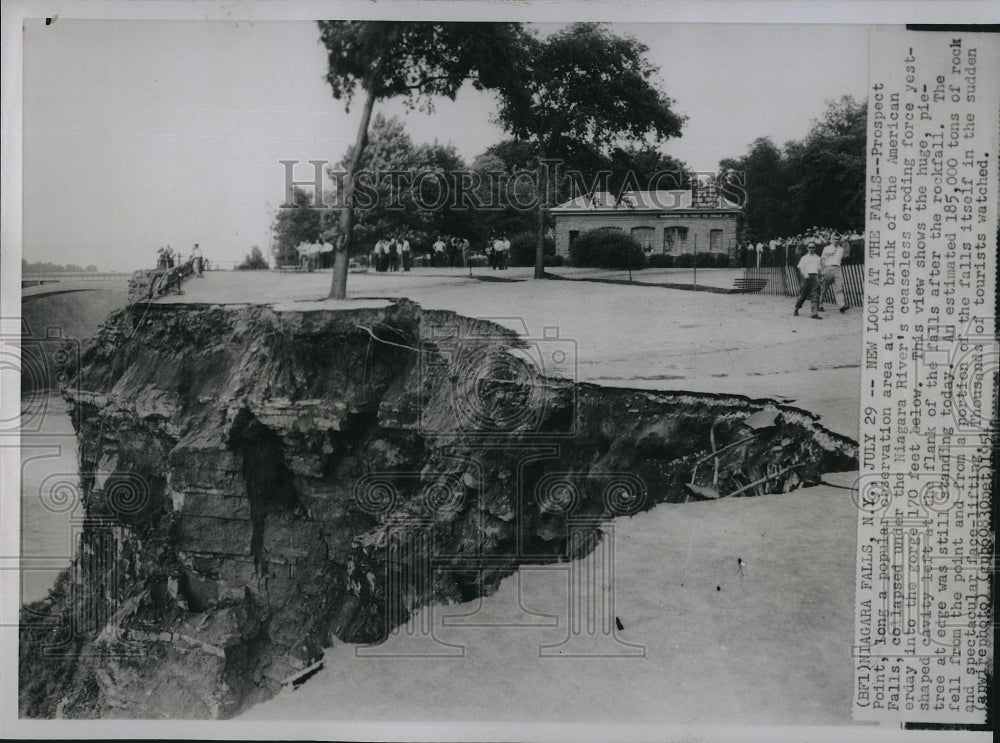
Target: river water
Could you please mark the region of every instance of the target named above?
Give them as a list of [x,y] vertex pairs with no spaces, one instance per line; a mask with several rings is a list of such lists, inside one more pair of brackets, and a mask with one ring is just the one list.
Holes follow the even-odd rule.
[[21,397],[21,603],[29,603],[45,597],[60,571],[70,566],[83,516],[80,494],[76,438],[65,402],[57,392],[51,391]]

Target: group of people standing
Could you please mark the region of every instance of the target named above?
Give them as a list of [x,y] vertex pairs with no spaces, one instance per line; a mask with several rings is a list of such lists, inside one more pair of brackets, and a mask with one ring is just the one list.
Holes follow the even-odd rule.
[[739,248],[739,258],[743,267],[768,267],[794,265],[810,244],[815,246],[818,253],[826,245],[838,239],[847,240],[844,246],[845,260],[852,257],[851,247],[853,242],[856,251],[854,263],[861,257],[858,253],[863,252],[863,237],[856,233],[839,233],[835,230],[813,227],[800,234],[789,237],[774,238],[768,241],[749,242]]
[[372,262],[378,272],[398,272],[402,264],[402,271],[410,271],[412,264],[412,255],[410,243],[403,235],[387,239],[379,239],[374,246]]
[[174,267],[176,261],[179,260],[179,255],[168,245],[164,247],[160,247],[157,252],[157,269],[170,269]]
[[[181,255],[178,251],[174,251],[170,245],[158,248],[157,255],[157,269],[162,270],[168,270],[173,268],[181,263]],[[195,243],[189,257],[195,275],[202,278],[204,270],[207,270],[207,260],[203,258],[199,245]]]
[[506,270],[509,266],[511,243],[504,234],[493,238],[487,243],[487,257],[490,268],[496,270]]
[[848,238],[836,235],[823,249],[821,253],[817,255],[817,244],[807,243],[806,252],[797,263],[801,278],[801,289],[793,313],[796,317],[808,297],[811,299],[812,319],[823,319],[819,313],[823,310],[822,299],[827,287],[831,288],[842,314],[849,309],[843,289],[841,264],[848,246]]
[[470,242],[464,238],[451,237],[446,241],[443,236],[439,236],[432,246],[431,263],[433,267],[460,267],[468,265]]
[[[404,272],[410,271],[413,264],[413,252],[409,242],[404,235],[392,238],[378,240],[373,249],[371,263],[378,272],[392,272],[399,271],[401,267]],[[470,251],[470,241],[464,238],[438,236],[436,241],[432,244],[429,254],[425,255],[425,265],[429,264],[434,267],[460,267],[469,265]]]
[[[473,258],[470,241],[466,238],[439,235],[427,253],[420,253],[417,257],[423,261],[422,265],[429,265],[436,268],[449,267],[469,267]],[[379,272],[384,272],[409,271],[415,262],[410,243],[403,235],[395,237],[377,240],[371,253],[371,264]],[[488,264],[492,270],[505,270],[510,266],[511,243],[505,234],[491,236],[486,243],[485,251]]]

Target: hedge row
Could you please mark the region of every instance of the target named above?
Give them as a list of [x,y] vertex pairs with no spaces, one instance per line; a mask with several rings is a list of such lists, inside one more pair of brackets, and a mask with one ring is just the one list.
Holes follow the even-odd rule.
[[570,245],[570,260],[573,266],[621,269],[692,267],[697,263],[697,267],[726,267],[730,266],[728,254],[722,253],[685,253],[677,256],[662,254],[645,255],[639,243],[627,233],[617,230],[604,228],[588,231],[578,236]]
[[[696,264],[696,256],[692,253],[685,253],[680,255],[655,254],[647,256],[646,266],[653,268],[692,267]],[[729,256],[724,253],[697,253],[697,267],[709,268],[726,268],[730,266]]]
[[628,234],[618,230],[608,229],[599,229],[585,232],[577,237],[570,245],[570,261],[575,266],[622,269],[630,268],[641,268],[645,263],[645,257],[641,245]]
[[[510,264],[514,266],[534,266],[537,242],[536,232],[527,232],[516,235],[511,240]],[[546,236],[544,240],[543,256],[547,259],[555,256],[555,245],[554,238]]]

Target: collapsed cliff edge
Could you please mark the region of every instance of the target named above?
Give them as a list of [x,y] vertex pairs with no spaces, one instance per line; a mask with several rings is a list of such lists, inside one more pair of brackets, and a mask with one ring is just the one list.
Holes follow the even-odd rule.
[[46,599],[23,609],[20,636],[20,713],[30,717],[225,718],[274,695],[286,679],[315,662],[332,642],[377,643],[420,606],[488,596],[519,564],[569,560],[588,540],[568,539],[569,528],[599,530],[599,520],[638,513],[658,503],[786,492],[857,465],[855,443],[824,430],[808,412],[736,396],[610,389],[574,382],[575,347],[556,336],[527,341],[499,326],[394,300],[342,311],[246,306],[136,304],[111,316],[71,364],[64,390],[79,438],[82,511],[77,556]]

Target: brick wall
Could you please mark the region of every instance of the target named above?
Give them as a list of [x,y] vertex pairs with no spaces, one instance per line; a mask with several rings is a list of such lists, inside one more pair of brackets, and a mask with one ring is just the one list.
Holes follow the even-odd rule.
[[[696,246],[699,253],[710,252],[711,230],[721,230],[718,252],[732,253],[735,248],[737,236],[737,214],[733,212],[706,211],[701,213],[692,213],[663,216],[633,212],[616,213],[587,212],[555,215],[556,253],[568,258],[571,230],[581,234],[590,230],[606,227],[617,227],[629,234],[636,228],[652,228],[652,254],[667,253],[674,255],[694,252]],[[665,249],[664,232],[673,227],[687,228],[687,240],[682,244],[675,240],[672,249]]]

